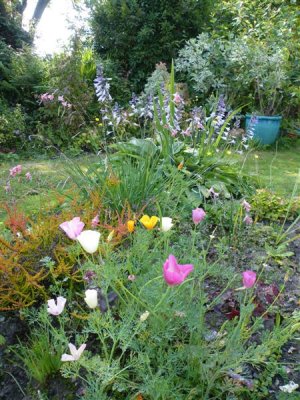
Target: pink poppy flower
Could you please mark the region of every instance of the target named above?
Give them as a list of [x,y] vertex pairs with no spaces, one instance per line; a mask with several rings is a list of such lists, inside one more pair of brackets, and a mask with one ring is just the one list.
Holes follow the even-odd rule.
[[253,287],[256,281],[256,274],[255,272],[250,270],[247,270],[242,273],[243,279],[243,284],[244,288],[249,288]]
[[201,208],[197,208],[192,211],[192,218],[195,225],[199,224],[205,217],[206,215],[205,211]]
[[133,282],[134,280],[135,282],[136,276],[132,274],[131,274],[129,275],[128,276],[128,280]]
[[74,217],[72,220],[63,222],[63,223],[59,225],[61,229],[65,232],[70,239],[74,240],[79,236],[83,229],[85,225],[81,220],[80,222],[80,217]]
[[182,265],[178,264],[176,259],[174,255],[170,254],[163,266],[163,272],[164,278],[167,284],[171,286],[175,286],[181,284],[186,278],[193,270],[194,268],[192,264],[188,264]]

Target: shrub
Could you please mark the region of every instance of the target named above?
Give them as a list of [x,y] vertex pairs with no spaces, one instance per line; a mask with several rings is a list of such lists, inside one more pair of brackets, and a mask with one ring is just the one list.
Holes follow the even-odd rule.
[[136,0],[131,2],[126,2],[121,0],[104,2],[93,0],[92,24],[96,45],[96,49],[102,59],[111,61],[117,68],[123,79],[129,81],[131,91],[140,92],[144,85],[147,77],[152,71],[156,63],[160,61],[170,63],[185,40],[198,34],[206,21],[211,3],[205,0],[199,1],[149,1]]
[[277,221],[284,220],[287,216],[287,219],[292,220],[298,215],[300,214],[300,198],[296,197],[290,200],[284,198],[269,190],[265,189],[259,189],[253,197],[252,196],[251,202],[256,219],[263,220]]
[[184,73],[196,93],[204,99],[215,91],[226,94],[236,106],[248,104],[247,109],[268,115],[272,115],[279,111],[283,113],[282,104],[290,75],[290,63],[288,50],[278,45],[275,41],[271,43],[257,40],[253,40],[243,37],[228,40],[221,38],[216,38],[206,33],[200,35],[195,39],[190,39],[181,51],[175,65],[177,70]]
[[5,103],[0,102],[0,142],[1,150],[20,150],[21,146],[25,144],[25,139],[27,131],[26,128],[26,117],[20,105],[15,105],[17,107],[11,108],[4,104]]

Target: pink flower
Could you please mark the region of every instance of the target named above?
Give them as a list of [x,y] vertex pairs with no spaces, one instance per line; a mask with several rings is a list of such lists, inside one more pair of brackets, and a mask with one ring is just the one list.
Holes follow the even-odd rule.
[[177,91],[174,95],[174,103],[179,104],[183,101],[179,93]]
[[59,102],[63,102],[64,101],[64,97],[62,96],[58,96],[58,100]]
[[188,128],[184,131],[182,131],[182,134],[185,136],[191,136],[191,130],[192,129]]
[[14,166],[11,170],[10,168],[10,176],[14,177],[15,176],[18,174],[20,174],[22,171],[22,165],[16,165],[18,166]]
[[178,264],[176,259],[174,255],[170,254],[163,266],[163,272],[164,278],[167,284],[171,286],[180,285],[193,270],[194,268],[192,264],[188,264],[182,265]]
[[254,286],[256,279],[256,273],[253,271],[249,270],[242,272],[243,280],[243,284],[244,288],[250,288]]
[[128,276],[128,280],[133,282],[134,280],[135,282],[136,276],[132,274],[131,274],[129,275]]
[[45,94],[41,94],[40,97],[41,102],[43,102],[43,103],[47,101],[48,99],[48,93],[43,93]]
[[242,205],[246,212],[250,212],[251,208],[251,205],[245,200],[243,200]]
[[32,176],[30,172],[27,172],[25,175],[26,179],[29,181],[33,180],[32,179]]
[[192,211],[192,217],[194,224],[198,224],[204,219],[206,215],[205,211],[201,208],[197,208]]
[[74,217],[72,220],[64,222],[58,226],[66,233],[69,238],[74,240],[79,236],[83,229],[85,225],[84,223],[80,221],[80,217]]
[[71,343],[68,344],[70,351],[71,355],[67,354],[63,354],[61,358],[61,361],[65,362],[72,361],[78,361],[86,347],[86,343],[82,344],[77,350],[76,347]]
[[249,225],[253,224],[253,220],[250,215],[247,214],[244,219],[243,221],[248,225]]
[[64,106],[62,107],[71,108],[72,106],[72,105],[66,101],[62,101],[61,104]]
[[99,216],[98,214],[92,219],[91,224],[91,225],[94,229],[99,223]]
[[47,311],[52,315],[58,316],[59,315],[63,312],[65,306],[66,300],[64,297],[60,296],[58,297],[57,297],[56,304],[54,299],[52,299],[47,301],[48,305]]

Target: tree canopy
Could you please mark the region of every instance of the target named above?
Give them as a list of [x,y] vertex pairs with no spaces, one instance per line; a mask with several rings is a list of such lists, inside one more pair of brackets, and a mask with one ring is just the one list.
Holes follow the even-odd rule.
[[129,79],[133,90],[141,90],[148,76],[155,69],[155,64],[161,61],[168,63],[176,56],[178,51],[187,39],[194,37],[201,32],[208,18],[211,2],[206,0],[109,0],[104,2],[99,0],[93,0],[88,3],[92,6],[92,24],[95,40],[95,48],[102,58],[108,59],[117,64],[118,68],[124,78]]

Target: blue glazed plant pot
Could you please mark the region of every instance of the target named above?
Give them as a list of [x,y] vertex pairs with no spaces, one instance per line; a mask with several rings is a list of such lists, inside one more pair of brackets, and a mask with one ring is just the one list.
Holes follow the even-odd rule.
[[253,118],[251,115],[247,114],[246,117],[246,131],[252,130],[253,134],[253,138],[257,140],[264,145],[273,144],[277,139],[279,135],[280,126],[282,118],[281,116],[254,116],[255,122],[252,122]]

